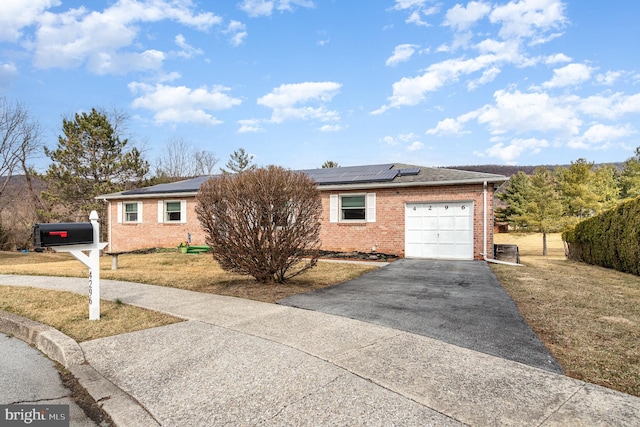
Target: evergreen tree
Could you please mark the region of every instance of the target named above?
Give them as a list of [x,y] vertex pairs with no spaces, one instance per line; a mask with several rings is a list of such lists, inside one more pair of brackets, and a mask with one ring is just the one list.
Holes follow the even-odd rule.
[[498,207],[495,211],[495,218],[497,223],[507,223],[516,229],[521,228],[523,225],[519,219],[525,212],[527,202],[526,197],[529,192],[530,182],[528,175],[521,171],[512,176],[504,189],[495,194],[497,198],[507,204],[505,207]]
[[239,148],[238,150],[234,151],[226,165],[226,169],[221,167],[222,174],[238,173],[246,171],[255,169],[257,167],[252,163],[254,155],[247,154],[243,148]]
[[106,219],[105,204],[95,199],[97,195],[116,192],[135,187],[140,186],[149,170],[148,162],[143,159],[140,151],[135,148],[128,149],[128,139],[120,139],[106,115],[93,108],[90,113],[77,113],[73,120],[63,119],[62,134],[58,138],[58,144],[55,150],[45,148],[45,154],[53,161],[43,177],[47,184],[47,190],[42,196],[58,207],[56,213],[48,212],[49,219],[66,220],[87,219],[91,210],[97,210],[101,218]]
[[581,158],[574,162],[567,168],[557,168],[555,171],[561,197],[565,210],[565,214],[580,219],[592,216],[598,209],[598,196],[595,191],[593,172],[594,163]]
[[594,171],[593,178],[593,186],[598,198],[598,207],[596,210],[596,214],[612,208],[617,205],[620,199],[621,188],[620,185],[620,179],[618,169],[613,165],[607,164],[599,167]]
[[336,162],[329,160],[327,161],[325,161],[321,168],[338,168],[339,166],[340,165]]
[[620,179],[621,185],[621,194],[622,198],[631,198],[640,196],[640,146],[635,148],[635,155],[624,162],[623,169]]
[[563,218],[563,206],[558,189],[557,183],[552,172],[545,167],[538,167],[530,177],[530,185],[525,196],[526,201],[525,210],[517,219],[530,231],[543,233],[543,255],[547,256],[547,234],[560,231],[567,225]]

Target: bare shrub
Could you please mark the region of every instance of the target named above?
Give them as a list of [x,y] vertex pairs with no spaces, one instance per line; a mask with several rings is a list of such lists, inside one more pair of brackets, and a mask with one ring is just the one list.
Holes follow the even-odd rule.
[[289,171],[280,167],[270,166],[234,174],[227,174],[215,177],[203,183],[196,198],[196,212],[207,237],[207,244],[211,247],[213,256],[225,270],[250,275],[262,283],[283,283],[288,279],[316,265],[320,243],[319,236],[322,207],[316,183],[305,174]]

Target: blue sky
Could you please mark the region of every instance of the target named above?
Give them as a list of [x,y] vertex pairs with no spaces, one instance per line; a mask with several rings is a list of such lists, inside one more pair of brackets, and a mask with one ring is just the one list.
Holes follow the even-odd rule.
[[640,143],[640,2],[633,0],[604,1],[514,0],[464,2],[423,0],[232,0],[221,1],[149,0],[72,1],[68,0],[5,0],[0,3],[0,93],[26,106],[42,125],[45,145],[55,146],[63,118],[93,108],[118,109],[129,114],[130,139],[144,150],[152,165],[171,139],[184,139],[196,149],[214,152],[222,167],[234,150],[243,147],[259,165],[277,164],[294,169],[317,168],[328,159],[344,166],[396,162],[433,166],[492,164],[562,164],[582,158],[597,162],[624,161]]

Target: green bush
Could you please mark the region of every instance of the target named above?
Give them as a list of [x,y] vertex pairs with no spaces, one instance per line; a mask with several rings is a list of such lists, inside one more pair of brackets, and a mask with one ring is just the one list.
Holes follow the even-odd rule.
[[578,223],[573,229],[563,233],[563,239],[568,245],[568,257],[571,259],[610,268],[640,276],[640,197],[621,203],[616,207],[601,214]]

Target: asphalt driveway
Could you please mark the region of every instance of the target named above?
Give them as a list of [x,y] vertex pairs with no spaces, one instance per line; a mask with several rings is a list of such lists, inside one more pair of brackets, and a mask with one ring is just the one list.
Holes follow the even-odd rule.
[[452,344],[559,373],[564,371],[525,322],[514,302],[499,283],[496,277],[485,262],[471,261],[401,259],[356,279],[334,286],[280,300],[279,304],[322,312],[365,321],[437,339]]

